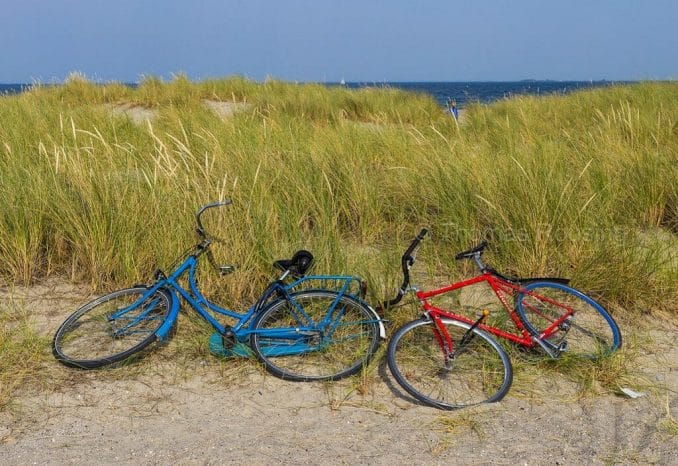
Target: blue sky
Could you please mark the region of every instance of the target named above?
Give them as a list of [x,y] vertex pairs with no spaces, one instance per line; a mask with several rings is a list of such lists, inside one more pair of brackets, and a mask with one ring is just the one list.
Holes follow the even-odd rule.
[[525,79],[598,80],[678,79],[678,0],[669,0],[289,0],[0,0],[0,83],[32,82],[60,82],[72,71],[80,71],[92,80],[135,82],[147,75],[169,78],[175,73],[183,73],[194,79],[241,75],[258,81],[269,77],[293,81],[504,81]]

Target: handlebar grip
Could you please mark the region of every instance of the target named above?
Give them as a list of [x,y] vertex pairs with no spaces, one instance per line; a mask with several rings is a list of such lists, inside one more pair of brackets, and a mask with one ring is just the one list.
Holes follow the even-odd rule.
[[234,272],[235,270],[235,266],[233,265],[219,265],[217,268],[220,274],[222,275],[226,275]]
[[214,202],[206,204],[207,205],[202,206],[196,214],[196,220],[198,228],[197,231],[203,238],[207,236],[201,221],[201,215],[208,209],[228,205],[233,202],[229,199],[225,199],[223,200]]
[[215,270],[216,270],[222,275],[226,275],[234,272],[236,267],[235,265],[221,265],[217,264],[213,254],[211,250],[207,250],[206,253],[209,262]]
[[455,255],[455,260],[460,260],[473,257],[477,254],[483,255],[482,254],[484,251],[488,244],[487,241],[483,240],[480,244],[475,247],[465,251],[459,253]]
[[410,257],[414,251],[419,245],[424,238],[425,238],[428,233],[428,228],[422,228],[419,234],[415,238],[410,245],[403,255],[403,259]]
[[204,206],[205,210],[206,209],[214,207],[218,207],[228,205],[232,203],[231,199],[223,199],[223,200],[210,203]]

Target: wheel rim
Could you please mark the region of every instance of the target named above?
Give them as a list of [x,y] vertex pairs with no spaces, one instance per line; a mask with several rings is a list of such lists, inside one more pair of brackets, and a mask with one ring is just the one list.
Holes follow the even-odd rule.
[[[356,372],[368,361],[378,341],[378,330],[374,317],[359,304],[345,297],[341,298],[334,311],[334,318],[328,323],[319,326],[337,295],[333,293],[311,292],[295,295],[294,299],[303,309],[305,313],[304,319],[299,317],[298,311],[290,312],[290,303],[284,302],[264,312],[256,327],[263,330],[253,335],[253,345],[271,371],[279,377],[294,380],[327,380],[341,378]],[[303,322],[306,316],[315,324],[310,326],[308,322]],[[275,335],[267,332],[280,332]]]
[[[456,348],[451,359],[446,359],[434,334],[432,321],[419,321],[397,333],[389,349],[389,366],[398,380],[405,389],[421,401],[440,407],[452,408],[468,406],[501,399],[509,389],[511,380],[510,362],[496,342],[479,332],[462,349]],[[448,321],[443,321],[454,344],[458,344],[469,328]]]
[[135,352],[139,346],[145,346],[149,340],[154,338],[154,333],[163,323],[169,310],[168,298],[162,292],[155,293],[134,309],[120,315],[120,311],[140,299],[147,290],[144,288],[123,290],[116,292],[94,301],[81,309],[64,323],[55,336],[55,352],[60,359],[78,365],[86,366],[90,363],[120,360],[126,354]]

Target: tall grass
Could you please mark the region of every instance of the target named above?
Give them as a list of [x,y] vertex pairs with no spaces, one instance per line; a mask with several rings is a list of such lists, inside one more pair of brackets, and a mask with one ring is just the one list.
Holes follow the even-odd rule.
[[[156,266],[165,267],[193,241],[194,211],[202,204],[223,197],[233,198],[235,204],[206,218],[208,228],[225,241],[215,250],[220,261],[238,264],[241,270],[223,281],[206,277],[205,285],[237,304],[252,298],[271,275],[270,263],[304,246],[316,254],[316,271],[357,273],[369,278],[375,302],[391,292],[398,279],[398,258],[419,226],[431,226],[434,243],[426,245],[431,274],[455,277],[461,273],[452,258],[456,252],[487,236],[492,240],[487,260],[497,267],[523,275],[561,274],[574,278],[574,285],[594,292],[617,313],[622,309],[676,308],[678,208],[678,84],[650,83],[585,91],[566,96],[514,98],[488,106],[477,105],[464,109],[465,124],[458,126],[430,98],[387,88],[357,90],[271,81],[259,84],[238,78],[191,83],[182,75],[168,83],[150,77],[134,90],[118,84],[95,85],[77,77],[60,87],[37,88],[17,96],[0,97],[0,274],[6,281],[26,283],[46,275],[61,275],[102,288],[147,279]],[[137,124],[110,109],[121,104],[154,108],[159,116],[146,124]],[[204,107],[204,99],[250,104],[226,121]]]
[[14,392],[21,387],[29,386],[38,381],[42,380],[41,367],[48,354],[43,350],[48,344],[48,338],[40,335],[36,332],[30,319],[31,315],[21,304],[1,302],[0,307],[0,411],[4,410],[6,406],[12,402]]

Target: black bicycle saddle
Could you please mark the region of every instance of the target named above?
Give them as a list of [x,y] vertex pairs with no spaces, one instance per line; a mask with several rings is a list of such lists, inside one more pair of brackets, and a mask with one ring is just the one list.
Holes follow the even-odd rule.
[[304,250],[300,250],[295,253],[291,259],[285,260],[278,260],[274,262],[274,266],[283,271],[288,271],[293,275],[298,276],[302,276],[309,270],[313,263],[313,255],[308,251]]
[[467,258],[471,258],[478,253],[482,254],[488,243],[486,241],[482,241],[479,245],[469,250],[458,253],[455,257],[456,260],[459,260]]

